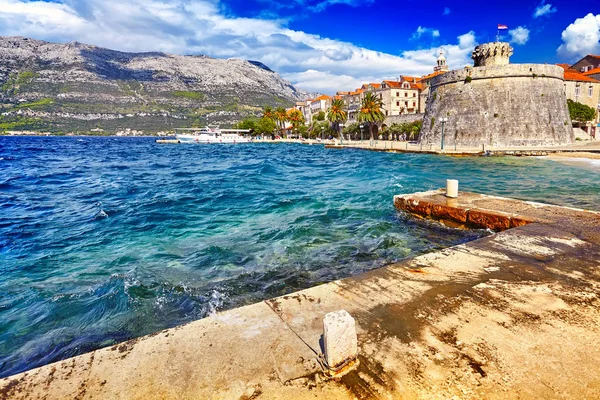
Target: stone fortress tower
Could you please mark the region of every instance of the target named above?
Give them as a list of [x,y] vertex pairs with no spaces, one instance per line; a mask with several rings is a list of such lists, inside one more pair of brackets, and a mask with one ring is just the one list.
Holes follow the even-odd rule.
[[[473,52],[474,67],[467,66],[461,70],[454,70],[437,76],[432,80],[419,141],[422,144],[440,147],[442,142],[442,128],[444,124],[444,146],[448,148],[456,146],[463,147],[513,147],[573,144],[574,137],[564,89],[564,70],[560,66],[537,64],[509,64],[513,49],[508,42],[493,42],[477,46]],[[444,67],[445,59],[441,54],[436,68]]]

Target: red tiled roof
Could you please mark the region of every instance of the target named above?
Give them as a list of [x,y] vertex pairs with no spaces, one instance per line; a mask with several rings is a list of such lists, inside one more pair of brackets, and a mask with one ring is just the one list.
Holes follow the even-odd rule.
[[597,80],[590,77],[586,76],[579,72],[571,70],[565,70],[564,77],[565,80],[570,81],[579,81],[596,83],[600,83],[600,81]]
[[363,84],[360,89],[366,90],[369,86],[371,86],[376,89],[380,88],[381,84],[379,83],[369,83],[367,84]]
[[409,84],[409,88],[414,90],[415,89],[422,90],[422,84],[414,83],[410,81],[399,82],[395,81],[389,81],[385,80],[387,81],[383,81],[389,88],[398,89],[403,89],[403,86],[402,86],[405,82]]
[[595,68],[586,72],[581,73],[586,76],[591,75],[600,74],[600,67],[596,67],[598,68]]
[[560,66],[564,69],[566,70],[567,69],[571,69],[570,65],[565,63],[560,63],[562,64],[555,64],[559,66]]
[[566,64],[556,64],[560,66],[564,69],[564,80],[569,81],[578,81],[585,82],[600,83],[600,81],[597,80],[587,76],[582,73],[571,68],[567,66],[565,67]]
[[406,76],[400,76],[401,80],[402,81],[406,81],[413,82],[420,79],[418,77]]
[[331,98],[331,97],[326,95],[322,95],[313,100],[315,101],[326,100],[330,100]]
[[392,81],[386,80],[382,82],[385,83],[388,87],[393,88],[399,88],[401,87],[401,83],[396,81]]
[[425,76],[424,76],[419,79],[419,81],[427,80],[439,75],[446,73],[443,71],[437,71]]

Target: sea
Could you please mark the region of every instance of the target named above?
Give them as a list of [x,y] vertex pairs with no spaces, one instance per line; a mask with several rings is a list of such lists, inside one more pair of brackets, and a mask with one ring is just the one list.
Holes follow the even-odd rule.
[[450,229],[433,222],[419,221],[397,212],[393,206],[393,195],[442,188],[446,179],[458,179],[462,190],[591,209],[600,209],[600,182],[597,171],[543,159],[507,157],[452,157],[422,154],[397,154],[359,150],[326,149],[321,145],[256,143],[232,145],[159,145],[151,138],[101,137],[0,137],[0,378],[35,367],[208,316],[214,313],[360,273],[414,256],[479,238],[490,232]]

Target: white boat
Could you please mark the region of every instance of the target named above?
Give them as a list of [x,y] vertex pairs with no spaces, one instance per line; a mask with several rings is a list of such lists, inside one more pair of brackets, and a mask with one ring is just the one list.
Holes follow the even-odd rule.
[[247,137],[241,136],[240,133],[249,133],[252,131],[245,129],[219,129],[219,127],[215,125],[210,125],[203,128],[177,128],[175,136],[180,143],[193,143],[208,144],[221,143],[225,144],[248,143],[253,139]]

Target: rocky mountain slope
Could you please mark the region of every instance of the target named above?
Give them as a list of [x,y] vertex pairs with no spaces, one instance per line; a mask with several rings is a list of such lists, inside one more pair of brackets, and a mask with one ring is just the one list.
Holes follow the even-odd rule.
[[146,53],[126,53],[75,42],[60,44],[20,37],[0,37],[0,131],[10,129],[33,129],[60,132],[99,130],[112,132],[129,128],[144,131],[148,133],[178,127],[216,123],[227,126],[247,116],[259,114],[262,106],[288,106],[309,96],[306,92],[297,89],[260,62],[237,59],[216,59],[205,56],[182,56],[156,52]]

